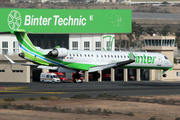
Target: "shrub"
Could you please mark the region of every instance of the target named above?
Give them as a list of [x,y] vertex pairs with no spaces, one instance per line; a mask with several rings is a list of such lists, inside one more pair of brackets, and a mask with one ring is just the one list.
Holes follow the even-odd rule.
[[152,117],[148,120],[155,120],[156,118],[155,117]]
[[43,97],[43,96],[38,98],[41,100],[57,100],[61,98],[53,96],[47,97],[49,96]]
[[107,93],[103,93],[105,94],[100,94],[96,97],[98,98],[102,98],[109,99],[116,98],[118,96],[116,95],[109,94]]
[[51,98],[47,97],[41,97],[38,99],[43,100],[49,100]]
[[3,100],[7,102],[11,101],[15,101],[15,99],[13,98],[4,98]]
[[180,120],[180,117],[178,117],[174,120]]
[[91,98],[91,95],[83,94],[77,94],[79,95],[75,95],[69,98],[80,99],[87,99]]
[[131,112],[130,112],[126,115],[130,116],[134,116],[135,115]]
[[27,98],[25,99],[27,100],[37,100],[37,98],[29,97]]

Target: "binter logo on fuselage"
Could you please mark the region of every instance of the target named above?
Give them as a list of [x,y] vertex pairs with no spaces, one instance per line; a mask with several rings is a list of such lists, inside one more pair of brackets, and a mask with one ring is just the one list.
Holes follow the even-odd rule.
[[[141,56],[136,55],[138,54],[133,54],[133,55],[135,58],[135,63],[149,64],[154,64],[154,62],[156,58],[156,56],[147,56],[144,54]],[[131,58],[131,56],[129,52],[129,61]]]

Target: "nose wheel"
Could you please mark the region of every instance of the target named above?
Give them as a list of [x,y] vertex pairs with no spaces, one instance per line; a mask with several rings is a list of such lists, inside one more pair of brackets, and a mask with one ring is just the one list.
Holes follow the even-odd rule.
[[167,74],[164,74],[161,76],[166,77],[167,77]]

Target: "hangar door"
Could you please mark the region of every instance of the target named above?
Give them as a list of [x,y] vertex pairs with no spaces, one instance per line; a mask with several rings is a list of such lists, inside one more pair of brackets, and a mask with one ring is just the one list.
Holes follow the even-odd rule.
[[29,37],[34,45],[40,47],[44,49],[49,49],[53,48],[57,46],[63,47],[69,49],[69,34],[28,34]]

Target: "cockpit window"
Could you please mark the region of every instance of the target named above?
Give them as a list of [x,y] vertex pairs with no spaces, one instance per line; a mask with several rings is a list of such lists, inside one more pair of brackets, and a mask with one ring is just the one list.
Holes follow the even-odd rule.
[[165,56],[164,55],[165,59],[169,59]]

